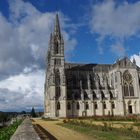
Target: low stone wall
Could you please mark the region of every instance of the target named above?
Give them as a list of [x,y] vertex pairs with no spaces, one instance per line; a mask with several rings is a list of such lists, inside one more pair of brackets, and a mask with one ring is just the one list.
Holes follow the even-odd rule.
[[14,134],[11,138],[10,140],[40,140],[39,136],[37,134],[34,129],[30,119],[25,119],[21,125],[19,126]]

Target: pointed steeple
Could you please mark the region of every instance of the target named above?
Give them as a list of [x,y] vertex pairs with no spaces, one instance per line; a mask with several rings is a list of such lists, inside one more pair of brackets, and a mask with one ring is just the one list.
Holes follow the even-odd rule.
[[60,30],[59,17],[57,12],[56,17],[54,27],[54,35],[56,35],[60,36],[61,34]]

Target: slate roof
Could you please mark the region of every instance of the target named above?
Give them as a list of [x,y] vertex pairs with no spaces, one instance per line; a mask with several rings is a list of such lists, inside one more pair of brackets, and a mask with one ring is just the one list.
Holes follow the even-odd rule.
[[112,65],[110,64],[91,64],[93,63],[87,64],[83,64],[69,63],[65,63],[65,68],[66,70],[79,71],[94,71],[101,72],[99,71],[104,72],[108,72],[111,68]]

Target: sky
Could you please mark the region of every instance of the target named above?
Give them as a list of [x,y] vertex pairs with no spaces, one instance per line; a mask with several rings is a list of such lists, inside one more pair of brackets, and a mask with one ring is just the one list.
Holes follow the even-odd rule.
[[128,56],[131,60],[135,58],[137,65],[140,66],[140,1],[138,0],[0,0],[0,111],[16,111],[29,110],[33,107],[38,110],[43,110],[44,96],[44,87],[46,63],[46,55],[48,46],[48,42],[50,34],[53,31],[55,16],[57,12],[59,15],[61,30],[64,37],[65,45],[65,58],[67,62],[84,63],[94,63],[109,64],[114,63],[116,59]]

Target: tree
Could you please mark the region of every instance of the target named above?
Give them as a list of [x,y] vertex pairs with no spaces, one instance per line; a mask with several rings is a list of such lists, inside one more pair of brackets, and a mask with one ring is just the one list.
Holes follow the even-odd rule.
[[36,115],[34,107],[32,107],[31,114],[32,117],[36,117]]
[[10,117],[8,113],[4,112],[0,112],[0,123],[4,124],[2,125],[4,126],[6,122],[10,120],[10,118],[8,117]]
[[21,113],[22,114],[26,114],[26,111],[23,110]]

